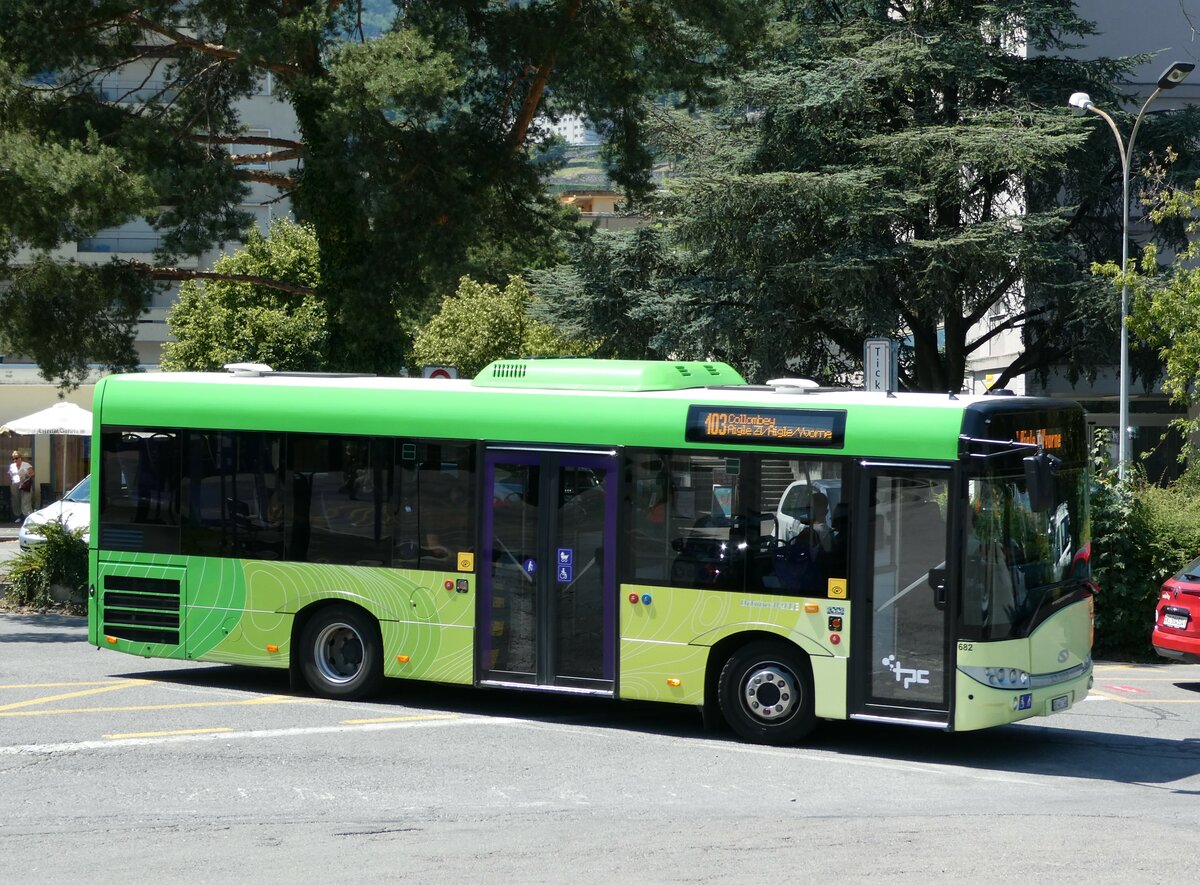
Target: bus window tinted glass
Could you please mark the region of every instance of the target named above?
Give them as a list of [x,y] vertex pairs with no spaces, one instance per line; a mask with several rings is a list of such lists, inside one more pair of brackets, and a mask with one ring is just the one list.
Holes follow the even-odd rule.
[[148,430],[104,430],[101,441],[100,520],[103,545],[111,548],[178,553],[180,511],[179,488],[179,439],[176,431]]
[[843,492],[841,462],[748,456],[731,457],[663,452],[631,453],[625,462],[630,494],[630,558],[633,581],[789,595],[826,595],[830,578],[846,578],[847,570],[849,514],[847,497]]
[[414,443],[398,442],[396,448],[397,459],[395,505],[398,541],[392,563],[398,567],[456,571],[460,554],[474,553],[474,529],[475,451],[473,445],[460,443]]
[[266,559],[283,558],[283,509],[281,476],[283,435],[245,432],[193,432],[187,432],[182,486],[183,528],[183,551],[188,554]]
[[847,577],[849,512],[848,501],[843,489],[841,463],[834,461],[763,458],[758,464],[758,484],[757,507],[751,514],[751,543],[754,559],[747,590],[788,595],[827,596],[829,579]]
[[1030,504],[1024,474],[988,475],[971,479],[968,486],[970,518],[966,530],[962,612],[964,635],[972,638],[1005,639],[1026,636],[1059,603],[1069,598],[1080,582],[1089,579],[1088,478],[1083,468],[1059,470],[1055,480],[1056,501],[1046,510],[1035,510]]
[[677,586],[743,589],[747,522],[742,512],[742,483],[748,481],[741,468],[751,463],[751,459],[662,453],[633,456],[630,467],[635,478],[633,493],[636,498],[632,523],[634,542],[632,546],[633,569],[637,580],[661,582]]
[[385,566],[391,562],[393,531],[389,473],[392,465],[392,441],[356,437],[291,434],[288,438],[285,505],[285,550],[288,559],[298,561]]

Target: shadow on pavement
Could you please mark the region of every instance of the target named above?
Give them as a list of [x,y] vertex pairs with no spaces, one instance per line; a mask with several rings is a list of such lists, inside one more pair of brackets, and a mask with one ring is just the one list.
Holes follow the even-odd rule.
[[[1019,774],[1071,777],[1159,786],[1172,792],[1171,783],[1200,775],[1200,739],[1171,740],[1025,723],[982,731],[955,734],[849,721],[823,723],[806,743],[794,749],[800,752],[812,750],[846,756]],[[691,740],[710,739],[738,742],[728,731],[706,731],[696,710],[690,707],[654,703],[552,695],[388,680],[383,693],[371,702],[386,716],[389,706],[489,717],[510,718],[545,724],[574,725]],[[261,693],[290,693],[287,672],[223,665],[198,665],[184,669],[120,673],[118,678],[139,678],[186,685]]]
[[[0,629],[0,643],[65,643],[86,641],[87,619],[83,616],[78,616],[46,613],[42,614],[32,613],[2,612],[10,617],[5,618],[4,629]],[[9,627],[19,627],[19,630],[10,630]]]
[[[1053,724],[1064,720],[1049,720],[957,734],[855,722],[824,722],[798,751],[812,750],[845,756],[968,768],[1018,774],[1061,776],[1157,786],[1170,790],[1170,783],[1200,775],[1200,738],[1176,740],[1074,729]],[[390,706],[555,724],[575,725],[678,738],[736,740],[728,731],[706,732],[694,708],[654,703],[495,690],[388,680],[381,695],[372,702],[386,715]],[[291,694],[287,671],[198,663],[171,669],[153,669],[117,674],[113,678],[139,678],[161,682],[255,693]],[[44,614],[11,614],[0,619],[0,643],[86,643],[86,618],[48,612]],[[1200,682],[1180,679],[1174,686],[1190,693],[1200,693]]]

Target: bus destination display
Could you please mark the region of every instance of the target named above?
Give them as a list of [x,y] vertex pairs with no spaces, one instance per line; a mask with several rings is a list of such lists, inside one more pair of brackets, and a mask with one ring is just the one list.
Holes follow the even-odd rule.
[[846,414],[845,410],[806,410],[769,408],[763,409],[732,406],[711,406],[693,405],[689,407],[685,439],[690,442],[732,443],[758,445],[788,445],[817,448],[840,448],[844,445]]

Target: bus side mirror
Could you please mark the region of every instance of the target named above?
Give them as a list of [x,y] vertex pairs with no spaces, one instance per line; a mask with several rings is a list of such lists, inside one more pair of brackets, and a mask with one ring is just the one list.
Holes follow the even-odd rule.
[[1051,508],[1055,500],[1055,479],[1062,460],[1044,451],[1039,452],[1023,459],[1027,493],[1029,497],[1031,509],[1035,512],[1043,512]]
[[946,586],[947,572],[945,568],[931,568],[927,576],[928,582],[934,593],[934,604],[937,609],[944,610],[946,606]]

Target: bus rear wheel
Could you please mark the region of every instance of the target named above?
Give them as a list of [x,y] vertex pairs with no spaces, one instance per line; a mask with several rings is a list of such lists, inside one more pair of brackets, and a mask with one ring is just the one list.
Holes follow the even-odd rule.
[[720,707],[727,722],[740,737],[751,742],[778,745],[798,742],[811,732],[816,723],[811,667],[806,656],[799,650],[782,642],[765,640],[750,643],[736,651],[724,665],[719,682]]
[[356,607],[338,604],[325,607],[317,612],[305,623],[300,640],[301,671],[312,692],[322,697],[347,700],[363,698],[377,692],[382,680],[382,643],[377,625],[371,617]]

